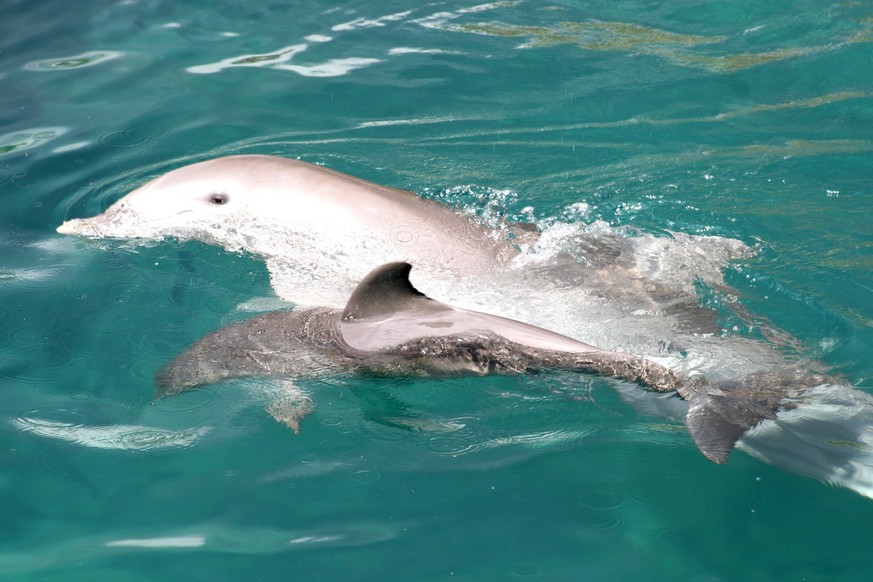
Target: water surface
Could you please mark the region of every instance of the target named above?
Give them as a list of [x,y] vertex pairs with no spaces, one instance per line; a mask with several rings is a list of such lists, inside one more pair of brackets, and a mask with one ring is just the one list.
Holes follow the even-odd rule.
[[853,2],[442,2],[295,3],[294,7],[218,2],[7,2],[2,11],[4,46],[0,59],[0,353],[0,524],[0,573],[4,579],[155,579],[542,580],[656,579],[671,580],[863,579],[869,574],[873,501],[848,490],[776,468],[739,451],[726,466],[711,465],[696,451],[682,424],[639,412],[603,381],[565,375],[432,381],[340,379],[308,385],[318,404],[297,437],[268,417],[258,383],[198,391],[153,405],[153,372],[204,333],[245,314],[238,306],[272,293],[265,266],[254,258],[195,243],[146,245],[71,239],[53,231],[67,217],[93,215],[146,179],[184,163],[236,152],[294,156],[390,186],[411,189],[473,213],[495,213],[540,224],[605,225],[643,235],[713,235],[738,239],[759,252],[730,266],[724,275],[746,310],[799,339],[800,353],[823,362],[861,392],[873,389],[873,246],[870,169],[873,165],[873,9]]

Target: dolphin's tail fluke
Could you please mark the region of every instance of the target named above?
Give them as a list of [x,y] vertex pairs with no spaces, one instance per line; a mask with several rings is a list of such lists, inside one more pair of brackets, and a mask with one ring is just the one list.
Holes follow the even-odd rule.
[[704,456],[715,463],[722,464],[726,462],[737,441],[749,430],[766,420],[774,420],[778,411],[795,407],[793,397],[802,390],[828,383],[832,380],[825,376],[807,371],[758,372],[738,380],[710,382],[698,377],[693,378],[679,389],[679,393],[689,404],[686,420],[686,424],[695,443]]
[[726,462],[735,444],[744,433],[764,420],[775,418],[778,407],[778,401],[775,406],[768,402],[761,402],[742,396],[734,396],[715,387],[711,393],[696,393],[688,399],[689,406],[685,421],[690,433],[698,448],[706,458],[716,463],[722,464]]
[[647,359],[628,354],[594,349],[569,355],[565,353],[532,349],[517,344],[515,347],[539,366],[561,368],[619,379],[639,384],[659,392],[676,392],[689,404],[685,420],[694,442],[706,458],[718,464],[725,463],[738,440],[748,431],[766,420],[773,420],[780,410],[793,408],[796,395],[815,386],[832,383],[833,379],[800,366],[753,373],[738,380],[709,380],[701,376],[686,376]]

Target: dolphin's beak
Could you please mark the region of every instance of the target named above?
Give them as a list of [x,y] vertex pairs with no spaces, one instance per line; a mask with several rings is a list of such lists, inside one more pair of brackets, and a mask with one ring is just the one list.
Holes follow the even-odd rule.
[[64,222],[56,229],[58,233],[62,234],[96,238],[101,237],[101,230],[99,222],[96,219],[100,217],[95,217],[88,219],[71,219]]
[[132,225],[143,225],[143,218],[124,205],[113,205],[100,214],[86,218],[76,218],[65,221],[56,229],[58,233],[89,238],[134,238],[141,236]]
[[76,233],[77,223],[79,222],[78,219],[72,219],[62,223],[61,225],[57,227],[56,231],[61,234],[65,234],[72,235]]
[[124,205],[113,205],[101,214],[85,218],[76,218],[65,221],[56,229],[57,233],[95,239],[127,239],[160,238],[164,233],[163,227],[168,225],[159,218],[146,218],[135,211]]

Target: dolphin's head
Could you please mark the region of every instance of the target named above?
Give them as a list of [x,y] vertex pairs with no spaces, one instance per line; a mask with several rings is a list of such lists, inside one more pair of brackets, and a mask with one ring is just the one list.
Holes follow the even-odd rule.
[[237,156],[206,161],[176,169],[149,182],[120,199],[101,214],[93,217],[67,220],[57,228],[58,233],[94,238],[161,238],[169,235],[184,238],[206,238],[204,234],[234,223],[233,218],[244,215],[251,199],[261,190],[270,186],[267,182],[269,173],[262,172],[258,160],[262,156]]

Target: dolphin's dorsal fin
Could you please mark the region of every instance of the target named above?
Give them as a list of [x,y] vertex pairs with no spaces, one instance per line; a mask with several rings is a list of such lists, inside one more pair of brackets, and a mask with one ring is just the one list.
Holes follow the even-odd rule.
[[419,307],[424,303],[433,301],[413,287],[409,279],[409,274],[412,268],[409,263],[401,262],[384,264],[375,269],[362,279],[353,292],[346,306],[342,316],[342,321],[353,321],[372,317],[376,317]]

